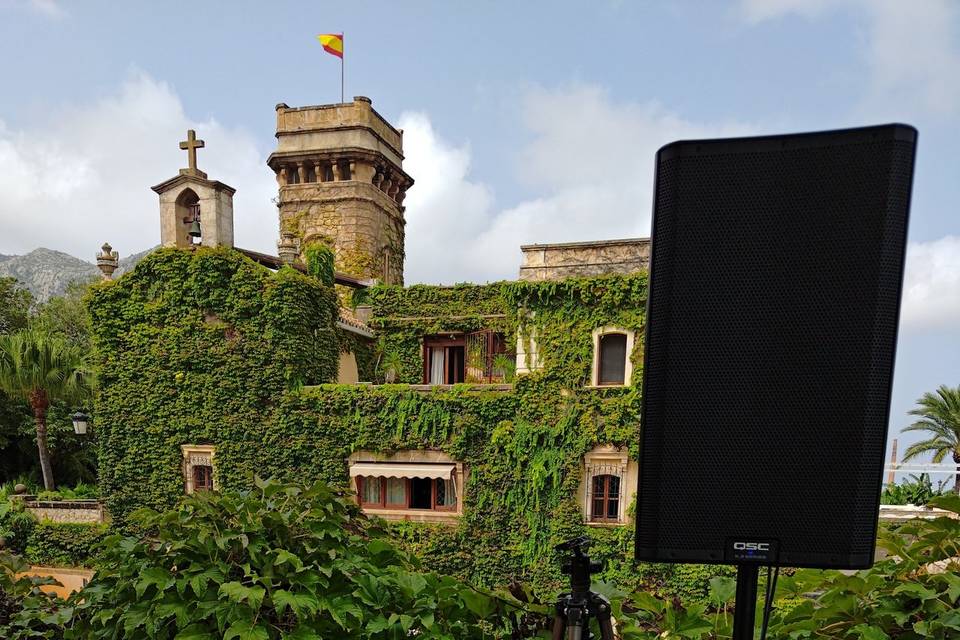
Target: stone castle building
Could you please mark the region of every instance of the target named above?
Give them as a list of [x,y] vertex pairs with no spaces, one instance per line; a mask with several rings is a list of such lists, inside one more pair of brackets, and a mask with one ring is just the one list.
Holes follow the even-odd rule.
[[[370,99],[357,97],[350,103],[295,108],[277,105],[277,148],[266,161],[278,180],[278,252],[272,256],[234,246],[232,187],[211,179],[197,167],[196,152],[204,145],[192,130],[180,147],[188,152],[187,167],[157,187],[163,246],[185,250],[157,252],[131,273],[97,286],[90,303],[95,317],[105,317],[123,303],[124,320],[96,325],[103,361],[123,367],[126,373],[104,377],[97,406],[102,490],[110,515],[120,522],[135,507],[168,508],[184,493],[248,487],[249,473],[314,482],[319,479],[350,488],[364,513],[425,527],[416,531],[445,553],[446,569],[465,574],[486,572],[490,581],[537,569],[552,532],[580,527],[603,538],[605,528],[628,526],[639,469],[631,452],[639,411],[646,282],[651,243],[645,239],[523,245],[519,282],[403,287],[405,193],[415,182],[403,169],[402,134],[373,109]],[[289,270],[308,272],[308,246],[325,242],[334,252],[333,286],[326,271],[306,278]],[[211,278],[182,278],[173,268],[150,268],[150,261],[186,270],[212,269]],[[97,262],[109,280],[117,253],[104,245]],[[519,509],[506,503],[533,494],[541,498]],[[228,251],[192,251],[198,247],[232,248]]]

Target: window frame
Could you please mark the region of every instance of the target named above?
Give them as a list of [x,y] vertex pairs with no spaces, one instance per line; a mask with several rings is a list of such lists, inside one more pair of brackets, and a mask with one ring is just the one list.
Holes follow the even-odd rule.
[[[600,523],[618,523],[622,522],[621,518],[624,478],[622,474],[608,473],[591,474],[589,479],[590,493],[590,506],[589,521]],[[603,478],[603,494],[599,499],[603,507],[601,516],[596,515],[595,508],[598,498],[594,489],[596,480]],[[617,479],[618,489],[616,497],[611,496],[610,486],[614,478]],[[610,504],[616,500],[616,516],[609,517]]]
[[[212,464],[197,464],[191,466],[193,485],[192,489],[194,493],[204,491],[214,491],[213,478],[213,468]],[[205,477],[206,482],[201,486],[197,479],[201,475]]]
[[[431,478],[431,508],[416,508],[410,506],[411,486],[411,478],[398,478],[405,482],[406,503],[395,503],[387,502],[387,484],[391,477],[383,476],[373,476],[380,484],[380,502],[367,502],[363,500],[365,484],[368,476],[356,476],[357,492],[357,500],[360,507],[364,509],[377,510],[399,510],[415,512],[429,512],[433,511],[454,512],[458,510],[460,502],[459,496],[455,494],[455,502],[451,505],[442,505],[437,502],[438,497],[437,482],[445,482],[445,478]],[[456,480],[453,478],[454,489],[456,493]]]
[[211,486],[209,490],[214,491],[219,490],[217,478],[216,446],[211,444],[185,444],[180,446],[182,457],[182,465],[181,470],[185,495],[193,494],[196,490],[195,485],[194,468],[198,466],[209,466],[211,470],[210,478]]
[[[610,331],[602,334],[598,336],[597,349],[597,380],[596,382],[597,386],[608,386],[612,387],[621,386],[625,386],[627,380],[626,373],[627,370],[626,361],[629,357],[626,348],[628,337],[626,333]],[[603,371],[605,359],[604,348],[604,341],[616,336],[618,337],[622,336],[624,345],[624,360],[622,364],[622,377],[620,381],[616,381],[610,382],[602,380]]]
[[423,384],[435,384],[430,382],[431,360],[432,350],[435,348],[444,348],[444,371],[443,382],[438,384],[452,384],[447,382],[450,377],[450,363],[451,359],[447,350],[452,347],[459,347],[463,349],[463,382],[466,377],[466,339],[465,334],[447,334],[435,336],[426,336],[423,340]]
[[[590,382],[591,387],[606,389],[632,386],[632,381],[634,368],[632,360],[636,336],[636,331],[617,326],[603,326],[593,330],[592,335],[593,349],[592,368]],[[620,334],[625,336],[624,377],[622,383],[601,383],[600,378],[602,359],[601,343],[603,337],[612,334]]]

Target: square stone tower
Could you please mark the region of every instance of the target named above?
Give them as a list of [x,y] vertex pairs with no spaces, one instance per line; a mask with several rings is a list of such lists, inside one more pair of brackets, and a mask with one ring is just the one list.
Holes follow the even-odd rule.
[[414,180],[402,170],[402,131],[396,129],[374,110],[370,98],[357,97],[350,103],[292,108],[282,103],[277,105],[277,149],[266,161],[276,174],[279,186],[279,212],[281,233],[291,233],[299,238],[301,248],[315,241],[324,241],[334,250],[336,269],[347,274],[374,279],[390,284],[402,284],[404,252],[404,195]]

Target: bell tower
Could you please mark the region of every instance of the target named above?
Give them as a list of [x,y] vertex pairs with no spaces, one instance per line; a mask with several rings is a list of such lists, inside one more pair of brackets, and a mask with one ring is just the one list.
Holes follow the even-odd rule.
[[374,110],[370,98],[356,96],[351,103],[292,108],[282,103],[277,105],[277,149],[266,161],[276,175],[279,187],[278,203],[281,234],[292,234],[299,239],[301,248],[314,241],[325,241],[334,251],[336,269],[350,275],[375,279],[388,284],[402,284],[404,253],[404,195],[414,180],[402,170],[402,131],[396,129]]
[[165,247],[220,246],[232,247],[234,243],[233,222],[233,197],[235,189],[221,182],[207,179],[207,174],[197,168],[197,150],[205,146],[204,140],[197,140],[195,130],[189,130],[185,141],[180,142],[180,149],[188,151],[188,167],[179,170],[178,175],[151,188],[159,195],[161,223],[161,245]]

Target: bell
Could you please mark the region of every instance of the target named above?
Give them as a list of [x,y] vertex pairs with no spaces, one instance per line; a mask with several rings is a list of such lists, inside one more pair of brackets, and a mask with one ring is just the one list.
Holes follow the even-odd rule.
[[191,225],[189,230],[188,235],[195,238],[200,238],[202,234],[199,219],[195,218]]

